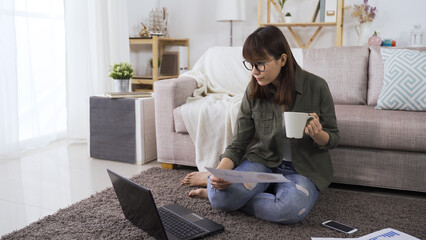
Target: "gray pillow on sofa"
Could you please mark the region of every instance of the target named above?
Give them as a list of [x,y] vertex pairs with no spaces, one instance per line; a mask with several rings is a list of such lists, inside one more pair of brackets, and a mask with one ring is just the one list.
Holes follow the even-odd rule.
[[344,48],[336,47],[320,49],[304,49],[303,56],[304,69],[325,79],[329,86],[335,104],[366,104],[367,92],[367,82],[368,60],[369,54],[368,47],[346,47]]

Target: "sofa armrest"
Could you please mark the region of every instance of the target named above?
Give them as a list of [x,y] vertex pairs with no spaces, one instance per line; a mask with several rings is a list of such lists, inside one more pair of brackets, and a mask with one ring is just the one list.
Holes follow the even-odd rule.
[[178,107],[186,103],[187,98],[193,95],[194,90],[197,88],[197,83],[195,79],[188,77],[182,77],[173,79],[156,81],[154,85],[155,117],[156,140],[157,146],[157,162],[195,166],[195,149],[191,139],[188,134],[177,133],[175,130],[173,110]]
[[178,78],[156,81],[154,84],[155,112],[155,118],[157,139],[164,140],[163,137],[167,138],[170,132],[175,132],[174,124],[173,111],[176,107],[180,106],[185,103],[187,98],[193,95],[194,90],[197,88],[197,83],[195,79],[188,77],[183,77]]

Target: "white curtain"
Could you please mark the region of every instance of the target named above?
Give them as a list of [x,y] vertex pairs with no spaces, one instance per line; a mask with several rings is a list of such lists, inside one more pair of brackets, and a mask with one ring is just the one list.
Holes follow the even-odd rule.
[[23,151],[37,147],[66,136],[65,71],[65,48],[63,4],[62,0],[0,0],[0,157],[19,157]]
[[127,12],[127,1],[113,0],[0,0],[0,158],[18,157],[26,150],[45,145],[55,140],[68,136],[69,140],[86,141],[88,136],[89,97],[93,95],[101,95],[112,88],[111,80],[106,76],[110,66],[115,62],[129,60]]
[[66,57],[67,101],[67,120],[68,140],[72,142],[79,141],[86,141],[89,135],[89,97],[95,95],[102,95],[106,92],[112,90],[112,81],[108,76],[109,66],[116,62],[129,61],[129,50],[127,10],[127,1],[121,0],[64,0],[65,6]]

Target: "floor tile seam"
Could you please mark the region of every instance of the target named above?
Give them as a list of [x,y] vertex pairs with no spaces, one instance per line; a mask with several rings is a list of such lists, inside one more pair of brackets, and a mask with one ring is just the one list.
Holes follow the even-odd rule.
[[[0,201],[2,201],[15,204],[20,205],[27,206],[40,209],[51,211],[56,211],[60,209],[55,209],[47,208],[31,204],[30,204],[23,202],[10,200],[2,198],[0,198]],[[1,202],[0,204],[1,206]],[[71,205],[70,203],[69,205]]]

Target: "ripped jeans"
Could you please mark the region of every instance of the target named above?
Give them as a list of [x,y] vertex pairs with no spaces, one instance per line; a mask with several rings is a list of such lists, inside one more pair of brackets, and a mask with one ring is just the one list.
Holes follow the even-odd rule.
[[292,224],[301,221],[310,211],[317,200],[319,195],[319,191],[311,180],[301,175],[297,174],[291,162],[284,162],[281,166],[274,168],[270,168],[258,163],[252,163],[246,159],[233,170],[242,171],[250,171],[270,173],[281,173],[292,182],[278,183],[261,183],[246,185],[239,183],[235,183],[223,190],[217,190],[212,187],[208,177],[207,192],[210,203],[216,208],[227,211],[231,211],[239,209],[249,214],[268,221],[283,224]]

